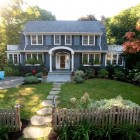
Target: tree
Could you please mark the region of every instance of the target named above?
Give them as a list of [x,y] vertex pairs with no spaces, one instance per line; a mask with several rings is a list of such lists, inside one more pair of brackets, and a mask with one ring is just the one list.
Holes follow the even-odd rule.
[[105,24],[107,31],[107,38],[108,44],[117,44],[121,45],[125,40],[125,33],[129,31],[135,31],[135,24],[138,19],[139,19],[140,15],[140,4],[137,5],[137,6],[129,8],[125,10],[124,10],[117,15],[111,18],[106,19]]
[[[25,10],[23,10],[23,8],[25,4],[23,1],[24,0],[11,0],[11,2],[8,6],[3,8],[4,9],[0,9],[1,14],[0,26],[0,59],[2,59],[4,52],[6,49],[6,45],[9,44],[19,44],[20,38],[20,33],[22,30],[25,23],[30,20],[56,20],[54,15],[50,12],[40,8],[37,6],[33,7],[29,7]],[[4,62],[3,60],[2,62]]]
[[85,15],[87,16],[83,16],[78,19],[80,21],[93,21],[97,20],[94,15]]
[[135,67],[140,68],[140,19],[139,19],[136,24],[136,31],[134,32],[130,32],[130,31],[125,34],[126,39],[127,39],[123,44],[123,49],[125,56],[126,62],[126,66],[131,69]]

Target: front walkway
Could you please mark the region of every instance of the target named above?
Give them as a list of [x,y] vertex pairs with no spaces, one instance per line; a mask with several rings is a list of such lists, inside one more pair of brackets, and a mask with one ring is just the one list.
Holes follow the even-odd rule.
[[5,79],[4,80],[0,80],[0,89],[4,89],[18,86],[22,84],[23,84],[24,78],[22,77],[10,76],[12,77],[5,77]]

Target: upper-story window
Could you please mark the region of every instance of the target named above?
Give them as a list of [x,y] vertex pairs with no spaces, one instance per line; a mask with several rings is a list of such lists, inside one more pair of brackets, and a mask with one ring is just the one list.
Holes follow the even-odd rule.
[[59,35],[54,35],[54,45],[60,45],[61,43],[61,36]]
[[72,36],[70,35],[65,35],[65,45],[71,45],[72,40],[71,42],[72,39]]
[[83,35],[82,38],[82,45],[95,45],[95,36],[93,35]]
[[31,38],[31,44],[34,45],[43,45],[43,36],[41,35],[32,35]]

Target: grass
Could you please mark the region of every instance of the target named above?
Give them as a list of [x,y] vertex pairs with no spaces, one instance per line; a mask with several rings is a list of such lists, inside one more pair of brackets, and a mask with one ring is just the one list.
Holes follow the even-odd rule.
[[37,110],[41,107],[41,102],[46,99],[46,98],[50,91],[52,87],[52,84],[48,83],[41,83],[37,84],[23,85],[8,89],[0,90],[0,108],[9,108],[13,107],[17,104],[20,104],[21,106],[21,118],[25,118],[28,119],[33,115],[34,115]]
[[109,80],[105,79],[93,79],[91,80],[87,80],[83,83],[81,84],[67,83],[64,85],[62,87],[60,97],[61,95],[60,101],[61,105],[60,103],[59,107],[66,108],[70,108],[71,106],[70,102],[69,100],[73,97],[77,97],[75,98],[80,99],[82,95],[86,92],[88,93],[91,99],[99,100],[100,99],[108,99],[113,98],[119,95],[120,95],[124,98],[122,99],[127,99],[132,101],[140,105],[140,87],[127,83],[122,82],[118,81]]

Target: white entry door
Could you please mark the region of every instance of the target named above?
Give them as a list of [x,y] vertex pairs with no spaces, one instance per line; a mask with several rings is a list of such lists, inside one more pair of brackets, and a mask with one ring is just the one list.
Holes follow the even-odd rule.
[[65,53],[64,54],[60,53],[57,53],[56,56],[56,69],[70,69],[70,58],[69,54]]

